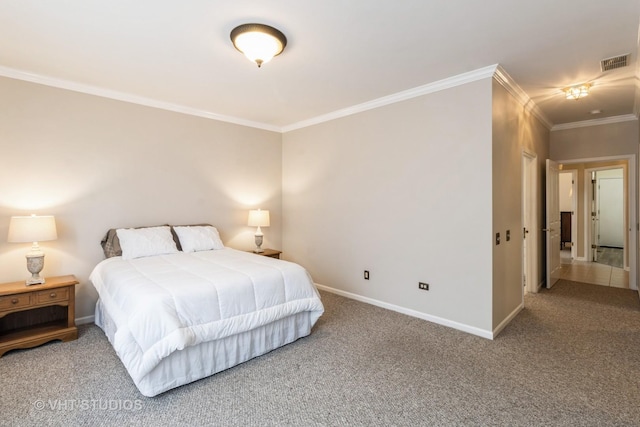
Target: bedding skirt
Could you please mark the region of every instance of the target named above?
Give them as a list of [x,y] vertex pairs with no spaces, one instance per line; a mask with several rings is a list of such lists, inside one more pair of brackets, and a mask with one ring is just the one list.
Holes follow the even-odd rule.
[[[144,396],[152,397],[171,389],[181,386],[212,375],[283,346],[310,334],[312,325],[310,312],[301,312],[272,322],[257,328],[213,341],[205,342],[176,351],[165,358],[145,376],[134,383]],[[104,305],[98,300],[95,311],[95,324],[103,330],[109,341],[113,345],[117,327]]]

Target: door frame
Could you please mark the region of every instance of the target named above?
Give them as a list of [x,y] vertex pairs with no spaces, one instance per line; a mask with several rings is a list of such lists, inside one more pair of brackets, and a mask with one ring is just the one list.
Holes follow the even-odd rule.
[[571,181],[572,179],[571,191],[572,192],[571,199],[571,257],[573,260],[577,260],[577,251],[578,247],[577,243],[578,229],[578,222],[577,218],[578,208],[578,171],[574,169],[567,170],[561,170],[560,173],[563,174],[571,174]]
[[560,220],[559,197],[559,174],[562,167],[562,163],[550,159],[546,159],[545,164],[545,178],[546,182],[545,186],[546,192],[545,197],[546,201],[545,214],[545,230],[546,264],[546,288],[551,289],[556,282],[560,279],[561,273],[560,240]]
[[[593,163],[620,160],[626,160],[628,169],[628,183],[627,187],[629,204],[628,202],[629,228],[628,232],[629,252],[629,287],[633,290],[638,290],[638,285],[637,281],[638,277],[637,271],[638,261],[638,253],[637,248],[638,243],[639,225],[637,216],[638,208],[637,187],[638,189],[638,178],[636,168],[636,154],[602,157],[562,160],[557,161],[562,164],[583,163]],[[587,211],[585,218],[591,218]],[[583,196],[587,197],[587,193]],[[585,202],[585,210],[587,207]]]
[[[541,226],[538,223],[538,169],[537,154],[522,150],[522,197],[521,201],[522,219],[523,228],[528,225],[528,232],[524,241],[526,248],[522,256],[523,260],[523,282],[526,278],[526,292],[537,293],[541,287],[538,277],[539,262],[538,243],[538,230]],[[523,290],[523,300],[524,298],[524,286],[522,286]]]
[[579,230],[578,229],[578,171],[574,169],[570,171],[572,176],[572,198],[571,202],[572,206],[571,227],[572,232],[571,233],[571,255],[573,260],[577,260],[578,247],[577,243],[578,239],[577,239]]

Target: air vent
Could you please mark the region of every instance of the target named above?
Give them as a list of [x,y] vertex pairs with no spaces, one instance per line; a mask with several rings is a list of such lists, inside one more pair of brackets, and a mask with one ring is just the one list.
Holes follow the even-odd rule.
[[627,66],[629,64],[629,60],[630,54],[622,55],[601,60],[601,71],[603,72]]

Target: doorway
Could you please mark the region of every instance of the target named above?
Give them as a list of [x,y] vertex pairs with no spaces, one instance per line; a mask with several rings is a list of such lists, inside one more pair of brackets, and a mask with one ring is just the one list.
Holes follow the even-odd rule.
[[600,169],[590,170],[591,178],[591,203],[592,207],[591,248],[591,261],[618,268],[628,268],[626,260],[625,229],[625,210],[626,206],[624,194],[624,168],[614,168],[612,169]]
[[[574,281],[634,289],[638,289],[636,267],[638,254],[637,250],[636,215],[637,209],[636,202],[637,175],[634,155],[562,161],[563,168],[562,172],[577,171],[577,192],[575,187],[572,194],[578,194],[578,202],[574,206],[574,220],[577,219],[577,225],[571,229],[577,231],[577,236],[572,238],[574,254],[571,258],[565,257],[562,261],[561,278]],[[612,214],[605,210],[612,204],[610,198],[620,199],[619,185],[622,184],[622,209],[624,218],[623,226],[619,228],[619,222],[610,222],[617,235],[607,231],[608,224],[604,225],[605,241],[604,245],[598,236],[602,237],[601,217],[603,205],[605,216],[610,214],[619,218],[619,207]],[[605,246],[620,247],[623,253],[622,268],[602,264],[593,261],[603,261],[607,256]],[[605,194],[609,187],[617,188],[617,195]],[[600,190],[605,189],[604,200],[598,194],[598,182],[600,182]],[[622,169],[622,181],[618,178]],[[620,233],[624,237],[620,244]],[[617,169],[617,172],[604,172]],[[601,209],[598,213],[598,205]],[[609,222],[605,217],[605,222]]]

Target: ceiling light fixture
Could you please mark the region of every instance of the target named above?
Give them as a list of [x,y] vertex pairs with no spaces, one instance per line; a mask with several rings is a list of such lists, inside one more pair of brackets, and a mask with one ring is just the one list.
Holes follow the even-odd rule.
[[230,36],[232,42],[235,48],[246,56],[250,60],[256,63],[260,68],[262,64],[269,62],[275,56],[279,55],[284,49],[287,43],[287,39],[282,32],[268,25],[252,23],[253,24],[244,24],[237,27],[232,30]]
[[566,95],[566,99],[577,100],[584,97],[588,96],[591,84],[581,84],[583,85],[578,85],[570,87],[563,89]]

